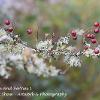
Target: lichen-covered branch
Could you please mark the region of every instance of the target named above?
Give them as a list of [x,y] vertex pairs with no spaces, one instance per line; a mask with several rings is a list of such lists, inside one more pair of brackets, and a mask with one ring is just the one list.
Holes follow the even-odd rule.
[[[45,40],[42,41],[42,40],[36,43],[36,47],[34,48],[29,47],[25,42],[21,40],[19,36],[13,33],[13,28],[11,27],[6,28],[8,29],[2,28],[0,30],[0,75],[5,78],[9,78],[11,74],[10,74],[13,69],[14,68],[20,70],[25,70],[30,73],[33,73],[39,76],[43,76],[45,77],[52,76],[56,76],[63,73],[62,70],[57,68],[52,65],[51,60],[52,59],[58,59],[58,57],[62,55],[64,63],[69,64],[71,68],[73,66],[77,67],[81,67],[82,63],[81,57],[83,57],[83,56],[96,58],[100,56],[100,46],[97,40],[96,39],[96,34],[99,33],[99,28],[96,24],[94,27],[96,27],[93,32],[90,33],[81,29],[82,30],[77,29],[70,32],[72,33],[69,33],[64,37],[61,36],[60,38],[56,39],[56,36],[54,36],[55,34],[48,38],[48,34],[46,34],[46,36]],[[70,42],[72,40],[76,41],[81,40],[82,42],[82,47],[72,46]],[[32,33],[32,29],[28,29],[27,32],[30,36]],[[10,24],[9,20],[6,20],[5,24],[8,26]],[[48,63],[44,60],[49,59],[49,61]]]

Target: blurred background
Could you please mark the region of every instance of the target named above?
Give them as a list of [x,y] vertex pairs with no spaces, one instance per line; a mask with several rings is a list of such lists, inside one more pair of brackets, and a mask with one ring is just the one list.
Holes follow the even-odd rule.
[[[38,30],[39,34],[39,40],[43,39],[44,37],[44,33],[50,33],[48,34],[56,33],[60,35],[64,35],[74,28],[83,28],[90,27],[95,21],[99,21],[100,23],[100,0],[0,0],[0,8],[1,6],[0,13],[0,25],[6,17],[12,20],[15,28],[15,32],[20,35],[20,36],[24,41],[28,42],[29,45],[32,46],[36,43],[36,33]],[[21,71],[14,74],[11,78],[7,80],[3,79],[0,76],[0,87],[3,86],[31,86],[35,92],[46,92],[50,91],[54,92],[59,91],[57,92],[62,92],[62,91],[67,93],[67,97],[52,97],[54,98],[48,97],[15,97],[17,96],[9,97],[0,97],[0,100],[100,100],[100,59],[94,60],[90,58],[85,58],[83,61],[82,67],[80,68],[70,68],[64,76],[59,76],[51,78],[52,77],[48,78],[38,77],[35,75],[29,75],[29,74],[25,72],[21,72]],[[33,29],[33,34],[30,36],[26,34],[26,30],[28,27]],[[56,66],[61,66],[63,69],[63,65],[64,66],[68,67],[61,62],[57,62],[55,62]]]

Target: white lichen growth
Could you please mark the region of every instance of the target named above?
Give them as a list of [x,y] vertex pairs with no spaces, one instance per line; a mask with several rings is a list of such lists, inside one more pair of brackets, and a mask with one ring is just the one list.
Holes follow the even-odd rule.
[[[53,37],[48,39],[47,37],[44,41],[42,40],[36,43],[36,47],[34,48],[29,47],[26,43],[19,38],[18,35],[11,33],[7,33],[4,29],[0,29],[0,76],[6,78],[6,79],[9,78],[13,69],[19,70],[23,70],[26,71],[31,74],[35,74],[38,76],[48,77],[52,76],[56,76],[62,73],[63,73],[61,69],[56,68],[51,62],[47,62],[44,60],[51,59],[56,60],[61,56],[63,56],[63,60],[65,64],[67,64],[71,67],[81,67],[82,63],[81,56],[85,56],[88,57],[92,56],[94,58],[100,56],[100,52],[98,53],[96,50],[97,54],[93,51],[95,50],[91,48],[91,44],[85,41],[85,46],[88,46],[89,48],[85,50],[80,49],[74,46],[69,45],[70,35],[64,36],[66,37],[60,37],[54,44],[53,41]],[[74,31],[76,31],[78,36],[77,36],[79,39],[80,35],[83,36],[83,35],[85,32],[85,31],[81,29],[81,30],[78,29]],[[99,45],[95,48],[98,49],[100,51],[100,45]],[[51,64],[48,64],[49,63]]]

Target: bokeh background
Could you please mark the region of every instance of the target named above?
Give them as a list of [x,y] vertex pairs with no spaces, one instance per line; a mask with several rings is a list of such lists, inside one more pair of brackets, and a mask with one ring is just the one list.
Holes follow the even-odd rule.
[[[12,20],[15,28],[15,32],[20,35],[20,36],[24,41],[28,42],[29,45],[33,47],[36,42],[36,33],[38,29],[39,35],[39,40],[44,39],[44,33],[50,33],[48,34],[56,33],[60,35],[64,35],[74,28],[83,28],[90,27],[95,21],[99,21],[100,23],[100,0],[0,0],[0,24],[4,23],[2,21],[6,18],[8,18]],[[52,97],[54,98],[48,97],[15,97],[17,96],[9,97],[0,97],[0,100],[100,100],[100,59],[94,60],[90,58],[83,58],[83,63],[81,68],[70,68],[65,75],[57,76],[58,77],[48,78],[38,77],[35,75],[31,75],[25,72],[21,72],[21,71],[14,74],[10,79],[6,80],[0,77],[0,87],[7,86],[31,86],[35,92],[46,92],[50,91],[54,92],[55,91],[62,92],[62,91],[67,93],[67,97]],[[26,34],[26,29],[30,26],[33,30],[33,34],[30,36]],[[64,67],[65,66],[61,61],[55,62],[56,66]],[[66,67],[68,66],[67,64]]]

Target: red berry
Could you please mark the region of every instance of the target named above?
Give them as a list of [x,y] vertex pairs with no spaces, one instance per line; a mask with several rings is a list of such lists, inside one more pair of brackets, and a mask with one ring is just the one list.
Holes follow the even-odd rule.
[[94,51],[95,54],[98,54],[100,51],[99,49],[95,48]]
[[86,36],[85,34],[86,38],[91,38],[91,34],[86,34]]
[[95,37],[94,33],[93,35],[92,33],[90,36],[91,39],[94,39]]
[[91,39],[91,41],[93,44],[97,43],[97,40],[95,39]]
[[10,25],[10,23],[11,23],[9,19],[5,19],[4,22],[5,25]]
[[94,31],[94,33],[99,33],[99,28],[95,28]]
[[73,30],[71,33],[71,35],[75,37],[76,35],[76,31]]
[[9,27],[7,30],[8,32],[12,32],[13,31],[13,27]]
[[27,28],[27,33],[29,34],[33,34],[31,33],[33,32],[31,28],[29,28],[28,30]]
[[99,22],[95,22],[94,25],[95,27],[99,27]]

